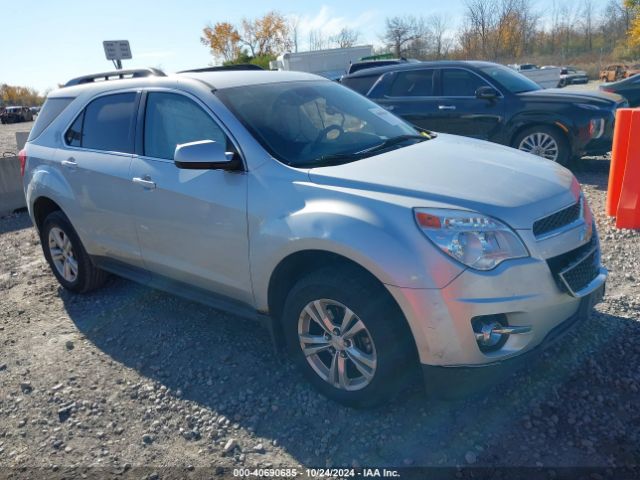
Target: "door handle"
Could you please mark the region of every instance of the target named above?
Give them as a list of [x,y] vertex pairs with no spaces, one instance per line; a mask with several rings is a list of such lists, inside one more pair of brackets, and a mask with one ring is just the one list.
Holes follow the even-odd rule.
[[132,179],[133,183],[140,185],[147,189],[151,190],[156,188],[156,183],[151,180],[150,177],[146,176],[143,178],[139,177],[135,177]]
[[439,105],[438,108],[440,110],[446,110],[450,111],[452,110],[456,110],[456,106],[452,105]]
[[70,157],[69,159],[61,161],[61,165],[68,168],[73,169],[76,167],[77,167],[77,163],[73,157]]
[[383,106],[383,108],[389,111],[391,111],[395,109],[395,106],[393,105],[385,105],[387,106]]

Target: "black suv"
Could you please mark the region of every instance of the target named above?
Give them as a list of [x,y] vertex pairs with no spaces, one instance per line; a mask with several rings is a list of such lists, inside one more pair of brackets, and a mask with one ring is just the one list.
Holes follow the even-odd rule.
[[627,106],[627,102],[620,96],[593,92],[570,92],[553,89],[544,90],[538,84],[509,68],[494,63],[474,61],[444,61],[436,62],[407,63],[365,70],[343,77],[342,83],[364,95],[401,117],[424,129],[488,140],[520,149],[566,165],[572,159],[587,155],[601,155],[611,150],[615,113],[618,108]]

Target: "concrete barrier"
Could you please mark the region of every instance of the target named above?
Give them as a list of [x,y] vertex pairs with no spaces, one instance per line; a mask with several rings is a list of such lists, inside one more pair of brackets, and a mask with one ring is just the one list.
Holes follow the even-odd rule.
[[0,217],[11,213],[17,209],[26,207],[26,202],[23,190],[22,179],[20,173],[20,166],[18,157],[5,157],[0,159]]
[[25,145],[30,132],[15,132],[16,141],[17,149],[18,152],[23,149]]

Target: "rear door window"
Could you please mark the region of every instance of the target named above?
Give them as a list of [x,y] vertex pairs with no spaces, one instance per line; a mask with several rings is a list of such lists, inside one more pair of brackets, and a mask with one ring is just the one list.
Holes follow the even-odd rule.
[[389,96],[394,97],[427,96],[434,96],[434,74],[435,70],[429,69],[427,70],[415,70],[398,72],[395,79],[392,84],[389,92]]
[[98,150],[127,153],[134,153],[134,131],[137,93],[133,92],[123,93],[103,96],[93,101],[85,108],[80,143],[80,147]]
[[54,119],[58,117],[75,98],[59,97],[54,98],[50,98],[46,100],[36,119],[32,129],[28,138],[28,142],[36,138],[52,123]]

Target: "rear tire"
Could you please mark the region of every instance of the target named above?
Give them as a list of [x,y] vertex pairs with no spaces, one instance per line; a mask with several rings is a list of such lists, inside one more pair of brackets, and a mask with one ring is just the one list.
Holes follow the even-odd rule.
[[512,147],[548,159],[565,166],[569,165],[571,157],[571,151],[569,143],[566,137],[558,129],[542,125],[527,128],[518,134],[512,143]]
[[383,286],[357,268],[334,266],[321,269],[306,276],[293,287],[286,300],[282,321],[286,342],[296,365],[315,388],[330,399],[349,407],[372,407],[391,400],[414,380],[418,365],[414,341],[402,313]]
[[107,273],[94,266],[90,257],[85,250],[77,234],[66,216],[60,211],[54,211],[45,218],[41,232],[41,242],[45,257],[58,281],[66,289],[76,293],[85,293],[96,289],[103,285],[108,277]]

